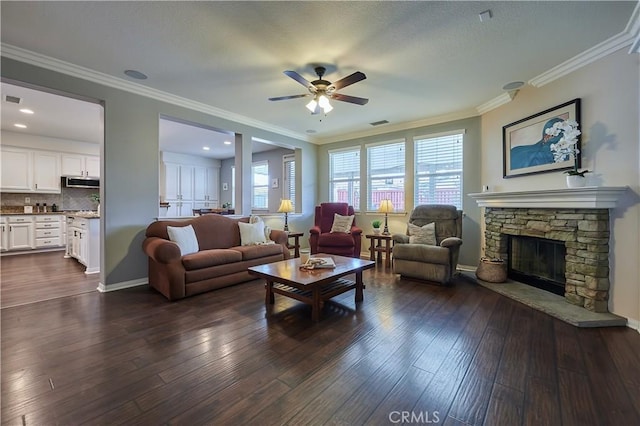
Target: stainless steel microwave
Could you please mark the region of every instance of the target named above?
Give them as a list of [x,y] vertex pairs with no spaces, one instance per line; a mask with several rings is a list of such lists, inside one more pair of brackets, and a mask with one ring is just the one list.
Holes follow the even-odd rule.
[[93,188],[97,189],[100,185],[99,179],[95,178],[86,177],[68,176],[62,176],[62,186],[66,188]]

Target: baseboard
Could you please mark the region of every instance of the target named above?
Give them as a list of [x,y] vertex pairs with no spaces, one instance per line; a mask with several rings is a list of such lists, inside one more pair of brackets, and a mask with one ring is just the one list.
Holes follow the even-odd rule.
[[627,318],[627,327],[631,328],[639,332],[640,334],[640,320],[633,319],[629,318]]
[[475,272],[477,268],[477,266],[473,266],[458,264],[457,266],[457,270],[461,271],[470,272]]
[[143,279],[132,280],[113,284],[106,286],[101,282],[99,284],[97,288],[98,291],[103,293],[107,292],[116,291],[148,284],[148,278],[141,278]]

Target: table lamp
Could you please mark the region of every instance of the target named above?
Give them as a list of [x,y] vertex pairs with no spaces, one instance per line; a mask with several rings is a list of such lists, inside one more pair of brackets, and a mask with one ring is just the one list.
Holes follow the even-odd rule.
[[284,213],[285,215],[284,231],[289,231],[288,226],[288,213],[293,212],[294,212],[294,208],[291,200],[287,199],[282,199],[279,207],[277,211],[277,212]]
[[384,228],[382,233],[383,235],[387,235],[391,234],[389,232],[387,220],[387,216],[389,212],[393,212],[394,210],[393,204],[392,204],[391,200],[386,199],[381,201],[378,211],[384,213],[385,215]]

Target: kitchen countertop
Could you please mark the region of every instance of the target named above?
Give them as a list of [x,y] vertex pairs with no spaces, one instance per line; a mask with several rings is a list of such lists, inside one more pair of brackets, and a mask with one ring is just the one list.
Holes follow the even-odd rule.
[[38,212],[28,213],[12,211],[0,211],[0,216],[26,216],[60,215],[77,217],[90,218],[101,218],[96,212],[78,211],[70,211],[66,211],[48,212],[44,212],[36,213]]

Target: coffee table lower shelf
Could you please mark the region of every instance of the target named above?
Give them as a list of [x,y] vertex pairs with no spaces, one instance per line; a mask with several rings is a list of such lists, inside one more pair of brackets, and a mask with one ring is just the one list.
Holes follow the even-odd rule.
[[[320,298],[323,302],[348,291],[356,288],[356,282],[351,280],[339,279],[332,283],[320,288]],[[272,290],[275,293],[283,295],[300,301],[309,304],[313,304],[313,291],[309,290],[303,290],[284,284],[274,282]]]
[[267,290],[266,295],[268,305],[274,303],[273,297],[274,293],[289,297],[310,305],[312,308],[312,321],[318,321],[320,317],[320,311],[325,301],[351,290],[355,289],[356,293],[355,298],[356,302],[362,301],[363,297],[362,290],[366,287],[362,284],[360,290],[356,281],[344,279],[338,279],[330,283],[320,286],[315,286],[310,289],[302,289],[289,285],[281,283],[268,281],[265,285]]

